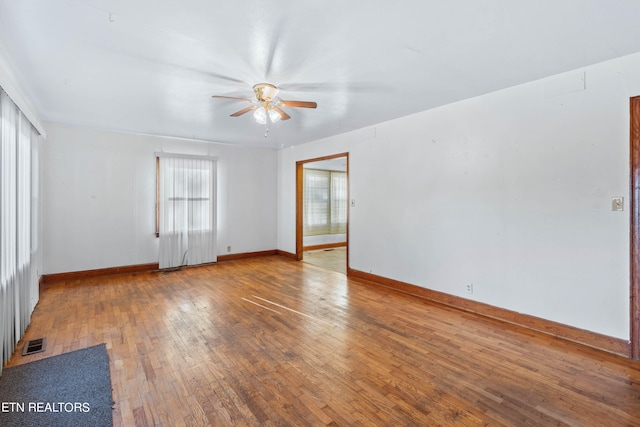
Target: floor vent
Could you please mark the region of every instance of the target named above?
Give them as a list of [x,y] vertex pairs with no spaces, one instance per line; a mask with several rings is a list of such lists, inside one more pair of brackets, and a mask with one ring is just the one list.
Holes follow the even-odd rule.
[[26,342],[23,349],[22,355],[28,355],[44,351],[46,344],[46,338],[41,338],[32,340]]

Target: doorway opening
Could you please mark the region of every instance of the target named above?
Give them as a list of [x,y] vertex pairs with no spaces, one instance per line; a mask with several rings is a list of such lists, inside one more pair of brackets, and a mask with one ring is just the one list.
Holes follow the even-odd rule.
[[348,152],[300,161],[296,162],[296,259],[314,264],[330,270],[337,271],[346,275],[348,270],[348,207],[349,203],[348,178]]

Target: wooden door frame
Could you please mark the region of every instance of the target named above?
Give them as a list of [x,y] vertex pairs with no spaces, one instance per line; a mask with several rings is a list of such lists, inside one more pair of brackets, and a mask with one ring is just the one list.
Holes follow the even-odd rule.
[[640,360],[640,115],[640,96],[630,98],[630,188],[630,259],[630,359]]
[[[349,153],[345,152],[311,159],[302,160],[296,162],[296,249],[295,258],[300,262],[303,258],[303,196],[304,192],[303,177],[304,164],[309,163],[345,157],[346,161],[347,187],[347,199],[349,202]],[[346,239],[347,243],[346,260],[347,272],[349,269],[349,207],[350,203],[347,203],[347,214]]]

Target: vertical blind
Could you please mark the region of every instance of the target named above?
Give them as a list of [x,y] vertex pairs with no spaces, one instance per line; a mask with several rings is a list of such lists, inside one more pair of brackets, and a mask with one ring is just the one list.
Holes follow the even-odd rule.
[[347,177],[345,172],[310,169],[304,169],[303,176],[303,234],[307,236],[311,235],[340,234],[346,233],[347,219]]
[[159,155],[159,204],[159,230],[160,246],[159,267],[164,268],[213,262],[217,261],[216,222],[215,208],[216,164],[215,158],[190,156],[179,156]]
[[2,366],[8,361],[17,343],[24,333],[29,323],[31,313],[37,300],[38,271],[36,266],[37,234],[32,239],[32,234],[37,233],[37,162],[37,155],[33,155],[38,136],[27,119],[4,91],[0,90],[0,326],[0,337]]

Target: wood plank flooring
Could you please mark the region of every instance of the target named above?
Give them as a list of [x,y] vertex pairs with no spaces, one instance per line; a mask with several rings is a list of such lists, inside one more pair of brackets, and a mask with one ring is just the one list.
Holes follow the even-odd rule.
[[510,325],[451,309],[304,263],[275,256],[226,262],[169,273],[154,273],[71,281],[45,286],[25,339],[48,338],[46,352],[22,357],[17,350],[8,367],[105,342],[109,353],[114,401],[114,424],[118,426],[366,426],[497,425],[640,426],[640,367],[638,363]]
[[335,248],[312,250],[303,252],[303,261],[330,270],[345,274],[347,273],[346,258],[347,247],[339,247]]

